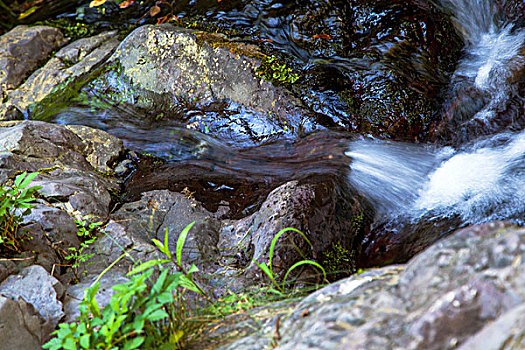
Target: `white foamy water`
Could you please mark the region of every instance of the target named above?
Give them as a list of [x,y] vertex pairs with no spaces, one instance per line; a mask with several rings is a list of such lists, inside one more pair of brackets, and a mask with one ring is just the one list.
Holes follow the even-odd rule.
[[478,223],[496,220],[510,219],[520,223],[524,223],[525,207],[525,131],[512,136],[508,142],[496,147],[487,146],[478,148],[474,146],[472,150],[457,153],[441,164],[430,174],[427,182],[419,192],[419,196],[414,203],[413,209],[419,213],[431,211],[445,215],[452,213],[459,214],[466,223]]
[[454,151],[449,148],[434,150],[422,146],[382,141],[363,140],[352,142],[346,154],[352,159],[349,181],[358,191],[368,198],[376,210],[378,217],[396,216],[401,214],[416,220],[430,212],[435,216],[444,216],[459,215],[465,222],[473,224],[496,220],[512,220],[518,223],[525,223],[525,131],[517,134],[498,135],[474,145],[463,151]]
[[401,211],[409,207],[416,198],[418,189],[423,187],[427,174],[438,164],[438,157],[433,149],[428,148],[418,145],[372,140],[359,140],[351,143],[346,155],[352,158],[351,169],[349,176],[350,184],[368,198],[377,211],[377,216]]

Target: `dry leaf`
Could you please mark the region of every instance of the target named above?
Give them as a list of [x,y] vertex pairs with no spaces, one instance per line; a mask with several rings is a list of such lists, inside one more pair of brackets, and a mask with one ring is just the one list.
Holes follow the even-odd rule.
[[90,3],[89,7],[96,7],[101,5],[105,3],[108,0],[92,0]]
[[119,7],[123,9],[127,8],[128,7],[134,3],[136,1],[134,0],[127,0],[119,4]]
[[159,6],[155,5],[156,6],[151,7],[149,11],[150,16],[153,17],[157,15],[161,10]]
[[328,40],[332,38],[331,37],[329,34],[324,34],[325,33],[321,34],[317,34],[312,36],[312,38],[317,39],[317,38],[322,39]]

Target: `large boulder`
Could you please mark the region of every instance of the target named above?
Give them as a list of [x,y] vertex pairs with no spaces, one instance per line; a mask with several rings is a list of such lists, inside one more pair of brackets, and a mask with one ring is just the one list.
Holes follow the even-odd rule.
[[[179,124],[193,128],[202,132],[211,133],[224,140],[251,144],[274,138],[276,134],[306,132],[312,130],[312,119],[299,100],[283,87],[273,85],[255,73],[264,57],[255,46],[231,41],[223,36],[209,34],[176,27],[168,24],[142,26],[130,34],[119,46],[108,62],[116,65],[112,72],[105,72],[91,84],[92,90],[101,92],[120,103],[124,102],[148,115],[179,120]],[[187,117],[179,118],[188,111],[199,109],[200,113],[190,113]]]
[[[502,344],[513,344],[519,347],[523,346],[523,332],[514,326],[523,323],[520,311],[525,300],[525,229],[497,222],[463,229],[435,244],[409,262],[406,266],[393,266],[372,270],[330,285],[312,294],[300,302],[281,325],[274,327],[262,337],[267,340],[264,345],[255,346],[256,337],[240,339],[245,349],[261,349],[275,339],[275,329],[278,329],[276,349],[441,349],[454,348],[471,349],[478,348],[497,349]],[[235,349],[239,343],[234,343],[224,348]]]

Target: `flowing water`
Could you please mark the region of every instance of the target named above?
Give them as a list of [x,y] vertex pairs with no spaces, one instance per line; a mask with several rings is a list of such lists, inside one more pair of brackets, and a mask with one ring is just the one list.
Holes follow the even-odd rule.
[[[393,217],[403,216],[414,222],[428,215],[435,217],[460,217],[464,223],[474,224],[496,220],[511,220],[520,224],[525,224],[525,131],[514,131],[481,137],[456,149],[451,148],[431,149],[421,146],[366,140],[351,143],[348,154],[353,160],[349,181],[370,199],[387,221]],[[472,88],[487,94],[474,104],[471,99],[456,101],[448,107],[449,111],[462,113],[462,123],[469,123],[498,118],[497,112],[511,100],[516,92],[525,67],[525,29],[513,28],[512,24],[505,21],[494,2],[487,0],[443,0],[441,7],[451,12],[456,26],[466,43],[464,56],[459,63],[453,77],[451,87],[453,91],[461,84],[463,91]],[[524,100],[522,96],[512,102],[522,116],[524,112]]]
[[[138,118],[135,112],[112,107],[95,110],[80,106],[72,106],[56,114],[56,122],[86,124],[104,129],[123,139],[128,147],[143,152],[149,152],[174,161],[187,162],[188,169],[201,174],[210,188],[206,196],[225,191],[242,198],[250,196],[235,190],[248,184],[252,187],[275,186],[289,179],[305,176],[340,173],[340,164],[350,171],[342,172],[352,186],[366,197],[375,208],[377,230],[387,223],[400,228],[384,231],[392,238],[403,237],[402,227],[445,220],[447,229],[494,220],[510,220],[525,225],[525,100],[523,93],[525,70],[525,29],[511,22],[512,14],[504,13],[506,2],[497,0],[428,0],[449,17],[464,45],[461,56],[454,66],[438,60],[455,55],[454,51],[446,52],[447,37],[438,51],[431,45],[439,38],[431,36],[430,22],[416,21],[429,53],[436,55],[435,70],[425,71],[432,59],[412,52],[416,62],[400,59],[403,73],[395,77],[396,62],[375,58],[396,56],[393,47],[410,38],[397,38],[410,30],[401,26],[396,30],[373,31],[384,23],[384,18],[402,18],[428,15],[397,7],[397,2],[384,2],[385,10],[370,11],[360,5],[347,11],[354,20],[351,34],[343,33],[345,26],[338,8],[323,7],[326,27],[333,29],[334,40],[343,40],[345,35],[350,35],[347,56],[341,56],[341,47],[333,49],[327,43],[311,38],[326,28],[318,28],[307,36],[299,30],[299,23],[317,12],[314,7],[300,14],[296,2],[249,1],[232,3],[232,7],[222,11],[220,5],[204,4],[201,10],[209,9],[208,15],[247,31],[261,32],[254,36],[291,55],[315,74],[337,71],[341,74],[308,91],[305,100],[313,110],[326,114],[347,130],[353,130],[362,113],[369,113],[369,119],[381,116],[383,125],[397,133],[413,127],[414,113],[426,118],[434,112],[414,107],[411,116],[405,108],[428,98],[443,104],[438,106],[439,120],[444,120],[450,132],[438,134],[446,147],[363,138],[351,141],[336,133],[323,133],[294,146],[284,141],[238,151],[231,147],[236,144],[217,134],[222,140],[183,128],[184,122]],[[338,105],[340,88],[326,89],[330,82],[339,81],[340,76],[353,94],[352,101],[361,108],[348,111]],[[235,115],[236,111],[185,111],[191,116]],[[170,175],[167,171],[164,181],[171,182],[190,174]],[[391,92],[392,81],[395,85],[406,84],[400,91]],[[371,245],[380,233],[373,233],[367,244]],[[374,32],[377,37],[357,36],[362,33]],[[447,98],[439,99],[439,88],[444,90]],[[400,117],[389,124],[385,121],[393,115]],[[340,148],[340,140],[344,140],[347,149]],[[345,117],[353,122],[344,124]],[[334,141],[322,141],[332,136]],[[347,6],[335,1],[340,8]]]

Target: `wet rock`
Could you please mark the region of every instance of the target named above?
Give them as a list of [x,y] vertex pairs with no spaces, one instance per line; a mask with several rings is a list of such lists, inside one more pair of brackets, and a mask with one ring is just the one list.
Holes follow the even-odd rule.
[[183,250],[184,262],[203,262],[213,260],[214,251],[217,246],[220,223],[213,215],[205,210],[198,202],[180,193],[172,192],[165,190],[145,192],[140,200],[135,202],[124,204],[119,210],[112,214],[112,219],[122,225],[134,241],[141,241],[145,243],[151,243],[152,237],[163,242],[167,229],[169,233],[169,247],[174,251],[178,235],[190,222],[197,221],[188,236]]
[[[15,85],[11,84],[9,88],[13,90],[3,92],[7,98],[7,103],[0,108],[0,120],[7,119],[9,110],[15,108],[28,114],[30,106],[32,116],[39,115],[39,118],[43,118],[50,113],[47,103],[64,103],[64,98],[56,94],[65,89],[69,85],[75,83],[84,78],[108,58],[119,43],[114,32],[106,32],[92,38],[81,39],[63,48],[42,67],[37,70],[27,78],[21,86],[17,86],[22,80],[18,81]],[[42,106],[31,106],[42,101],[46,98],[50,99]],[[15,66],[21,63],[17,61]],[[51,28],[59,33],[57,29]]]
[[23,269],[18,275],[13,275],[7,278],[0,286],[0,293],[5,296],[16,300],[20,297],[30,304],[38,311],[45,323],[42,327],[45,334],[49,334],[57,325],[64,315],[61,299],[63,297],[65,290],[61,283],[55,278],[51,276],[44,268],[38,265],[34,265]]
[[29,350],[41,350],[42,334],[41,325],[43,321],[38,313],[33,307],[22,299],[14,300],[0,295],[0,326],[2,330],[0,333],[0,341],[3,349],[10,350],[16,350],[20,349]]
[[[275,273],[282,276],[294,263],[305,258],[313,259],[325,266],[329,274],[333,274],[334,262],[328,259],[329,253],[334,251],[336,245],[340,246],[344,256],[339,257],[345,266],[337,266],[337,269],[352,271],[355,267],[355,251],[358,247],[368,224],[363,212],[367,204],[356,195],[352,196],[337,179],[327,177],[318,181],[312,180],[303,182],[292,181],[282,185],[270,193],[258,211],[254,214],[225,226],[221,232],[219,247],[228,251],[238,252],[235,261],[239,268],[247,268],[246,275],[249,279],[261,273],[255,262],[268,262],[271,242],[277,233],[284,228],[295,228],[304,233],[312,245],[311,247],[301,235],[293,231],[287,231],[279,240],[274,252],[272,267]],[[253,279],[244,282],[254,283]],[[238,282],[242,283],[244,279],[240,278]]]
[[[368,271],[330,285],[312,294],[299,303],[280,327],[280,340],[276,349],[386,349],[442,349],[462,347],[466,349],[483,348],[499,348],[496,344],[522,344],[520,327],[510,326],[511,322],[520,323],[525,293],[525,276],[522,272],[525,264],[525,229],[502,223],[493,223],[466,228],[437,243],[418,255],[405,266],[392,266]],[[496,330],[501,333],[495,338],[489,337]],[[271,339],[273,333],[264,333],[264,337]]]
[[55,28],[46,26],[38,26],[30,27],[23,25],[16,27],[9,32],[0,37],[0,65],[3,69],[0,75],[0,97],[6,89],[12,89],[18,86],[38,65],[43,60],[47,58],[51,51],[61,46],[67,41],[59,30]]
[[[180,121],[181,125],[185,125],[206,133],[211,133],[225,140],[251,144],[274,138],[274,134],[307,132],[312,130],[312,121],[299,101],[283,88],[274,86],[258,76],[255,72],[263,55],[253,46],[232,42],[221,36],[216,36],[180,28],[167,24],[156,26],[143,26],[134,31],[121,43],[109,62],[117,62],[121,67],[112,74],[106,74],[93,83],[93,87],[103,86],[105,92],[110,86],[119,101],[126,101],[138,109],[155,116],[160,115],[176,118],[180,118],[176,112],[182,108],[202,111]],[[110,82],[116,75],[119,84]]]

